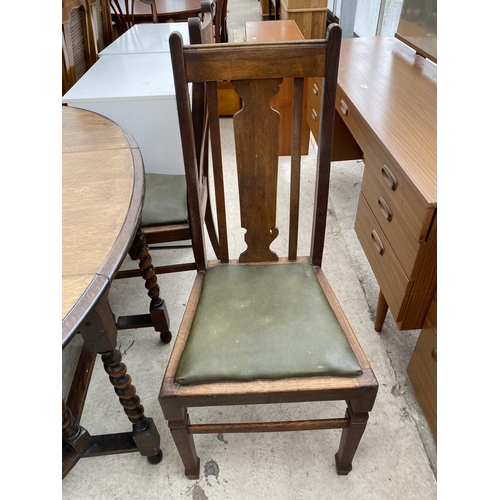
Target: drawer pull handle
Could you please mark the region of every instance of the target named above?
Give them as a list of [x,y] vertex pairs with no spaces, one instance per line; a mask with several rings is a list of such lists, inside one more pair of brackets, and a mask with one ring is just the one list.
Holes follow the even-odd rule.
[[317,113],[314,108],[311,112],[313,120],[316,121],[317,119]]
[[387,185],[394,191],[397,189],[398,183],[397,179],[396,178],[388,166],[384,164],[382,168],[382,174]]
[[319,90],[316,84],[314,82],[313,87],[313,92],[315,95],[319,95]]
[[431,351],[431,355],[435,362],[437,363],[437,350],[434,346]]
[[383,244],[375,230],[372,230],[371,236],[372,240],[373,243],[377,251],[380,255],[383,255],[385,250]]
[[344,100],[341,99],[340,102],[340,108],[343,114],[346,116],[348,115],[348,107]]
[[383,197],[379,197],[378,204],[381,211],[385,218],[390,222],[392,219],[393,215],[391,210],[389,206]]

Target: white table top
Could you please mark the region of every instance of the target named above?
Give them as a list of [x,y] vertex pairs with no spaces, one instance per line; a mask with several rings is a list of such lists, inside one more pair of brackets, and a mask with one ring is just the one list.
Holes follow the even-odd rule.
[[99,53],[99,57],[107,55],[143,53],[170,52],[169,41],[170,34],[177,30],[182,36],[185,44],[189,43],[188,22],[175,22],[177,23],[136,24]]
[[63,103],[71,104],[83,102],[164,99],[175,99],[175,94],[170,53],[166,52],[158,52],[156,53],[149,53],[118,55],[110,55],[99,59],[76,83],[62,98]]

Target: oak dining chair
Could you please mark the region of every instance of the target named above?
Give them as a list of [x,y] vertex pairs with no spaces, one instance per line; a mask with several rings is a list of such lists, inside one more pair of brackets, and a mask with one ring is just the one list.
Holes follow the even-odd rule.
[[96,52],[98,54],[114,41],[113,30],[111,14],[111,6],[109,0],[88,0],[93,24],[93,31],[95,36]]
[[214,21],[214,27],[215,43],[228,43],[227,18],[227,10],[228,0],[215,0],[214,3],[215,12]]
[[[367,359],[321,267],[324,249],[330,179],[330,165],[341,32],[339,25],[332,24],[327,31],[326,39],[239,44],[183,45],[182,37],[175,33],[169,36],[187,183],[195,185],[200,169],[195,146],[195,128],[190,102],[189,85],[204,85],[207,91],[209,136],[221,257],[207,264],[201,231],[203,215],[200,201],[189,205],[194,230],[198,271],[159,393],[159,400],[188,478],[197,479],[200,473],[200,460],[195,449],[194,434],[291,431],[325,429],[342,429],[339,448],[335,456],[336,474],[348,474],[376,398],[378,384]],[[323,84],[310,255],[298,256],[299,203],[301,168],[300,145],[305,80],[312,77],[323,77]],[[237,413],[240,405],[336,401],[345,401],[345,416],[341,418],[241,423],[191,423],[188,408],[197,407],[232,406]],[[244,107],[233,117],[235,165],[225,166],[236,172],[240,219],[246,248],[237,259],[229,258],[228,231],[226,227],[226,195],[221,141],[216,82],[221,79],[232,81]],[[290,191],[287,255],[279,257],[270,247],[278,236],[277,217],[278,146],[280,115],[269,105],[284,77],[293,78],[293,148],[287,173]],[[239,230],[231,233],[231,242],[243,236]]]
[[[141,226],[147,245],[156,244],[184,244],[190,241],[194,254],[193,261],[154,267],[156,275],[168,273],[198,270],[196,262],[201,262],[201,257],[195,254],[200,246],[196,240],[199,234],[197,230],[193,231],[193,225],[200,224],[197,219],[192,219],[189,208],[198,204],[197,192],[206,193],[200,202],[205,216],[205,224],[210,241],[216,255],[220,255],[218,237],[211,208],[208,179],[208,143],[202,143],[205,118],[206,98],[204,88],[194,85],[192,94],[193,102],[192,116],[196,129],[195,146],[200,168],[195,184],[189,185],[185,175],[146,173],[145,177],[146,181],[145,199],[142,214]],[[214,43],[213,32],[213,23],[210,0],[201,1],[202,21],[197,17],[188,19],[190,44],[210,44]],[[129,252],[131,259],[135,260],[139,259],[139,269],[119,271],[114,279],[121,279],[141,276],[146,279],[142,270],[148,267],[147,262],[143,263],[140,257],[143,250],[133,245]],[[163,343],[169,343],[172,337],[170,330],[159,335]]]
[[64,0],[62,4],[62,95],[64,95],[83,75],[97,60],[97,56],[94,31],[87,0]]
[[[158,15],[155,0],[109,0],[115,21],[115,26],[117,30],[117,37],[123,34],[135,24],[135,14],[134,9],[136,1],[151,5],[151,17],[153,23],[158,23]],[[121,4],[125,4],[123,9]]]

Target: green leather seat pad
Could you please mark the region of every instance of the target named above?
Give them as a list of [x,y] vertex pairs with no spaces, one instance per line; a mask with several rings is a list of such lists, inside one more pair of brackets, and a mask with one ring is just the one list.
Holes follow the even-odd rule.
[[193,321],[192,328],[175,376],[175,381],[182,385],[212,382],[318,376],[358,376],[362,371],[345,335],[318,281],[312,265],[305,263],[296,264],[234,265],[227,264],[207,269],[198,306]]
[[186,182],[184,175],[177,175],[148,173],[145,175],[146,185],[145,199],[142,214],[142,227],[148,227],[162,225],[179,224],[188,222]]

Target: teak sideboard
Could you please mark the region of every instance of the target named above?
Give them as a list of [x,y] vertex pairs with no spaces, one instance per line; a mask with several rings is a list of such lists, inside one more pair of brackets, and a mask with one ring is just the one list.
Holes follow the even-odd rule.
[[[337,111],[346,127],[340,133],[350,135],[346,140],[335,142],[344,144],[344,150],[333,151],[332,156],[339,160],[359,157],[364,159],[365,167],[355,223],[355,231],[380,287],[375,327],[379,332],[389,308],[400,330],[422,328],[436,290],[437,272],[437,66],[394,37],[343,38],[342,44],[336,104]],[[362,154],[356,156],[356,144]]]

